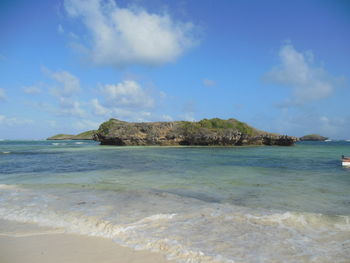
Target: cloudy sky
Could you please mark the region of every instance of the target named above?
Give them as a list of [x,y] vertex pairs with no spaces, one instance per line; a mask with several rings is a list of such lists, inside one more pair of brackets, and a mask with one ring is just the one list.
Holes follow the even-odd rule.
[[5,0],[0,2],[0,139],[41,139],[57,133],[75,133],[98,128],[100,123],[112,117],[128,121],[151,121],[196,120],[215,117],[226,118],[236,118],[263,130],[297,136],[312,133],[318,133],[336,139],[350,139],[350,2],[345,0],[292,0],[288,1],[204,0],[50,0]]

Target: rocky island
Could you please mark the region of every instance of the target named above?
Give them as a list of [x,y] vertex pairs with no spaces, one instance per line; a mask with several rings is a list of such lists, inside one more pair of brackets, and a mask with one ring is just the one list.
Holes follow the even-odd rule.
[[90,130],[92,131],[87,131],[79,134],[77,135],[63,134],[59,134],[52,136],[46,139],[49,140],[93,140],[96,130]]
[[324,141],[328,139],[328,137],[326,137],[316,134],[310,134],[299,138],[300,141]]
[[98,141],[103,145],[172,145],[192,145],[215,146],[232,146],[255,145],[272,145],[289,146],[294,144],[299,139],[295,137],[270,133],[258,130],[246,124],[235,119],[224,120],[217,118],[206,119],[196,122],[183,121],[163,122],[149,122],[135,123],[127,122],[115,119],[111,119],[101,124],[99,128],[94,135],[94,140]]

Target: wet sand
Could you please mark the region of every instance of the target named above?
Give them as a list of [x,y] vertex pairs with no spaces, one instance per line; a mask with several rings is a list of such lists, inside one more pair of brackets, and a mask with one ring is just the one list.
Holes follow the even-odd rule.
[[156,262],[163,263],[171,263],[162,254],[145,251],[138,251],[128,248],[120,246],[110,240],[102,238],[63,233],[61,229],[54,229],[39,227],[29,224],[18,223],[4,220],[0,220],[0,263],[23,263],[27,262],[34,263],[59,263],[63,262],[68,263],[113,263],[117,262],[130,263],[142,262],[143,263],[152,263]]

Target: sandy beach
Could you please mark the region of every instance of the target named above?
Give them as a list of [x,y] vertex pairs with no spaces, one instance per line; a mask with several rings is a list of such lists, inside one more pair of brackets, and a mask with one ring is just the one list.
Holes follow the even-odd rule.
[[18,223],[5,220],[0,220],[0,263],[21,263],[25,262],[38,263],[59,263],[63,262],[68,263],[113,263],[117,262],[130,263],[142,262],[145,263],[157,262],[162,263],[170,262],[162,254],[143,251],[138,251],[128,248],[120,246],[108,239],[71,234],[64,233],[63,230],[40,227],[30,224]]

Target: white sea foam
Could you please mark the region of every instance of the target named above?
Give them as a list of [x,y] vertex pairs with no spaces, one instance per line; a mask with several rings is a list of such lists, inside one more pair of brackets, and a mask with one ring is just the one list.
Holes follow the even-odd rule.
[[75,142],[75,144],[80,145],[80,144],[84,144],[84,142]]
[[3,189],[14,189],[19,190],[22,188],[19,188],[15,185],[0,184],[0,190]]
[[10,154],[12,152],[8,151],[3,151],[2,154]]
[[52,145],[56,146],[61,145],[67,145],[67,143],[52,143]]
[[63,228],[68,232],[76,233],[113,239],[117,243],[137,249],[144,249],[162,252],[170,258],[183,262],[245,262],[249,263],[266,262],[284,262],[288,263],[317,262],[345,262],[349,259],[350,251],[350,227],[349,216],[328,216],[320,214],[285,212],[281,212],[246,208],[225,204],[208,203],[197,200],[164,193],[157,193],[144,191],[120,192],[103,192],[87,190],[38,189],[32,190],[9,185],[0,185],[0,218],[24,222],[32,222],[44,226]]

